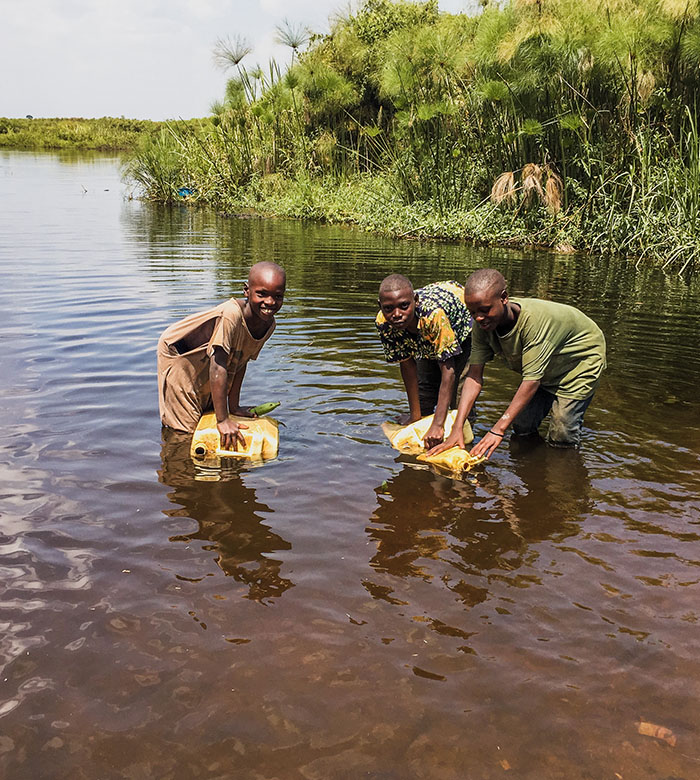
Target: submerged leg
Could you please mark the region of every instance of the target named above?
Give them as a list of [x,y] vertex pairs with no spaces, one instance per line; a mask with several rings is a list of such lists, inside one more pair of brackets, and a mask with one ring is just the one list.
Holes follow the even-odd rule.
[[513,431],[515,435],[524,436],[536,434],[541,423],[544,418],[549,412],[555,400],[555,396],[541,388],[539,388],[529,403],[517,416],[513,422]]
[[433,413],[438,400],[441,378],[441,373],[439,365],[436,360],[424,359],[416,359],[421,416],[426,416]]
[[551,410],[551,416],[546,441],[551,447],[574,448],[580,446],[581,432],[584,414],[592,399],[593,394],[584,400],[556,398]]

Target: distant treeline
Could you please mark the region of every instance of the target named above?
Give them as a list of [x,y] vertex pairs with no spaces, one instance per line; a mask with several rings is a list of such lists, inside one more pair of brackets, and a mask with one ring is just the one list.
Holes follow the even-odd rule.
[[337,19],[328,35],[310,35],[302,28],[280,27],[279,38],[293,49],[292,65],[284,72],[275,64],[247,69],[243,61],[251,52],[243,38],[220,40],[214,55],[234,74],[208,122],[170,125],[143,138],[128,173],[149,198],[166,201],[185,197],[231,211],[251,206],[265,212],[347,221],[401,235],[440,236],[510,244],[527,244],[649,257],[680,270],[696,264],[700,257],[700,136],[698,132],[700,77],[700,10],[697,2],[678,0],[483,0],[477,15],[439,13],[437,1],[368,0],[360,8]]
[[0,147],[7,147],[33,149],[52,149],[67,148],[101,150],[133,150],[143,136],[154,136],[164,127],[165,123],[146,120],[104,117],[97,119],[69,118],[0,118]]

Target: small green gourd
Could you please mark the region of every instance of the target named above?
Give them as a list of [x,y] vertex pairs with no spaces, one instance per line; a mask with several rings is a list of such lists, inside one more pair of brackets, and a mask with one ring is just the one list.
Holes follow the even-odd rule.
[[249,409],[249,412],[259,417],[263,416],[267,414],[277,408],[280,404],[280,402],[267,402],[256,406]]

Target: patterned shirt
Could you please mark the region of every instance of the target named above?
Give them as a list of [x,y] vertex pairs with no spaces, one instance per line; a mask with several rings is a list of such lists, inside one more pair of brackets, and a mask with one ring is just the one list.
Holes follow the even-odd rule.
[[463,352],[462,345],[467,339],[472,331],[472,320],[464,302],[464,291],[463,286],[453,281],[431,283],[417,291],[418,299],[416,310],[418,333],[395,329],[388,323],[381,311],[377,314],[376,323],[387,362],[392,363],[401,362],[411,357],[437,360],[442,362],[455,357]]

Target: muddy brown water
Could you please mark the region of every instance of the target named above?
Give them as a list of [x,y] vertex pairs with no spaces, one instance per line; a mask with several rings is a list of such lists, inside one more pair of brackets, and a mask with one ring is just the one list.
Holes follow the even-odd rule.
[[[695,779],[700,778],[700,657],[699,283],[609,260],[393,241],[342,228],[285,221],[225,218],[180,207],[165,209],[127,200],[113,158],[12,152],[0,154],[1,343],[0,540],[0,769],[7,778],[362,778]],[[464,275],[487,264],[503,270],[513,293],[551,298],[579,306],[602,326],[609,344],[609,369],[589,413],[581,453],[559,452],[534,444],[500,446],[487,468],[456,482],[396,456],[383,438],[379,424],[405,406],[398,371],[383,364],[373,325],[377,285],[386,272],[405,271],[417,284]],[[271,258],[287,267],[290,287],[272,340],[249,370],[242,396],[246,404],[280,400],[281,456],[263,467],[228,466],[217,474],[195,469],[182,436],[161,436],[155,386],[155,342],[167,323],[239,292],[249,264]],[[515,388],[516,377],[503,368],[488,368],[476,435],[496,419]],[[637,733],[640,720],[664,726],[677,735],[676,745]]]

